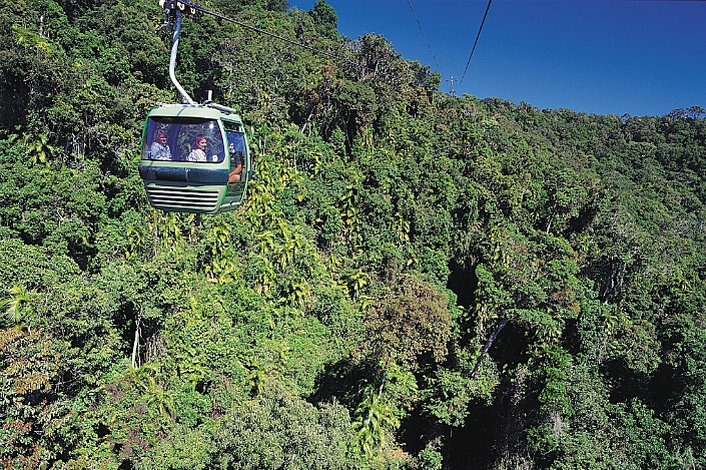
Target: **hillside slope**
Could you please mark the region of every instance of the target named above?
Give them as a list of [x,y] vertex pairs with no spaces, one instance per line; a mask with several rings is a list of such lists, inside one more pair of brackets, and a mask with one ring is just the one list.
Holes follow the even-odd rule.
[[340,37],[334,10],[322,0],[309,12],[290,9],[283,0],[210,0],[205,7],[351,60],[342,64],[210,17],[185,21],[177,71],[182,85],[201,101],[212,88],[216,101],[238,109],[247,125],[257,167],[247,204],[235,213],[201,217],[153,211],[147,202],[138,172],[140,131],[147,111],[157,102],[178,100],[167,76],[169,32],[154,32],[163,19],[155,1],[119,0],[111,6],[93,1],[38,0],[8,4],[0,12],[0,355],[2,410],[0,458],[7,468],[290,468],[493,468],[697,468],[706,467],[706,120],[698,106],[662,117],[598,116],[438,92],[439,76],[420,63],[403,59],[382,36]]

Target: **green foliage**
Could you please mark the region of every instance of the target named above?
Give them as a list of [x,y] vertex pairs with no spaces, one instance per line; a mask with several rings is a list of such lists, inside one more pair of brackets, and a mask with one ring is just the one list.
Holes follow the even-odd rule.
[[331,35],[331,33],[336,33],[338,18],[333,8],[324,0],[317,0],[313,7],[313,9],[309,12],[316,28],[319,33],[323,35]]
[[67,417],[67,411],[58,394],[60,389],[58,384],[62,375],[62,358],[65,345],[40,332],[25,332],[16,328],[0,330],[0,372],[2,376],[2,427],[0,432],[1,454],[3,463],[10,468],[38,468],[51,462],[61,453],[65,444],[61,440],[59,431]]
[[427,446],[421,451],[411,465],[411,468],[415,469],[434,470],[441,470],[443,467],[443,457],[440,451],[432,446]]
[[362,392],[363,398],[355,411],[356,418],[353,423],[354,432],[351,447],[356,453],[362,453],[370,462],[382,458],[382,452],[388,450],[389,442],[389,433],[400,424],[397,409],[381,397],[372,387],[368,387]]
[[9,289],[9,295],[7,298],[0,300],[0,309],[4,307],[6,316],[5,320],[12,325],[19,325],[31,322],[34,312],[33,304],[37,297],[37,293],[33,291],[28,291],[24,285],[17,284]]
[[329,405],[317,408],[275,386],[264,393],[257,399],[236,407],[224,417],[219,429],[212,436],[218,453],[212,468],[230,468],[337,469],[358,468],[357,461],[348,453],[347,442],[350,431],[350,419],[347,411],[339,405]]

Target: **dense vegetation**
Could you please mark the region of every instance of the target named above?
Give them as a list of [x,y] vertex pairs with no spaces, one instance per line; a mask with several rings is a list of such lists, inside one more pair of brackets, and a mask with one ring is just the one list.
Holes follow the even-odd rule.
[[137,169],[140,130],[147,111],[158,101],[178,101],[167,76],[169,31],[155,32],[163,18],[156,1],[18,0],[0,9],[0,359],[0,458],[6,468],[236,469],[385,468],[572,468],[706,468],[706,123],[702,107],[678,110],[664,117],[598,116],[438,92],[439,76],[417,62],[404,60],[383,37],[341,38],[334,10],[322,0],[310,11],[288,10],[285,0],[208,0],[206,7],[350,59],[342,64],[210,17],[185,20],[177,73],[186,89],[201,101],[212,88],[217,101],[241,110],[256,157],[256,177],[246,205],[237,212],[203,217],[154,211],[147,203]]

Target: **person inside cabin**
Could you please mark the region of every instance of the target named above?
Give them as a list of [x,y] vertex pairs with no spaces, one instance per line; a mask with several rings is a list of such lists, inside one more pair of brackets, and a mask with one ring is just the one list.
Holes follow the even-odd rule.
[[165,129],[157,129],[154,134],[153,142],[150,147],[150,153],[151,159],[156,160],[171,160],[172,158],[170,148],[167,143],[168,137],[167,133]]
[[205,152],[208,142],[204,135],[198,135],[194,140],[192,145],[192,149],[187,158],[188,161],[203,162],[209,161],[208,160]]
[[243,165],[243,151],[236,151],[235,144],[231,141],[229,145],[230,161],[230,169],[228,181],[230,183],[239,182],[241,178],[242,169]]

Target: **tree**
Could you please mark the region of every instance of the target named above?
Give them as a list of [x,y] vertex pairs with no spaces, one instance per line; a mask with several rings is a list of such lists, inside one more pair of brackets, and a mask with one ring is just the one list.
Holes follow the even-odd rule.
[[62,365],[63,345],[55,341],[49,336],[37,331],[29,332],[13,329],[0,329],[0,374],[3,378],[0,394],[5,398],[1,408],[2,424],[0,432],[0,460],[7,468],[43,468],[53,463],[66,449],[66,442],[62,442],[60,428],[66,422],[68,411],[62,402],[58,384],[63,374]]
[[436,363],[443,361],[447,353],[447,343],[450,337],[451,317],[448,308],[448,297],[433,286],[413,274],[403,274],[394,280],[392,285],[381,293],[376,303],[372,305],[365,322],[367,337],[361,346],[362,351],[378,359],[383,370],[395,363],[415,368],[419,366],[419,356],[424,353],[430,353]]
[[309,12],[319,33],[325,36],[337,35],[337,26],[338,18],[332,6],[324,0],[317,0],[314,5],[312,10]]

